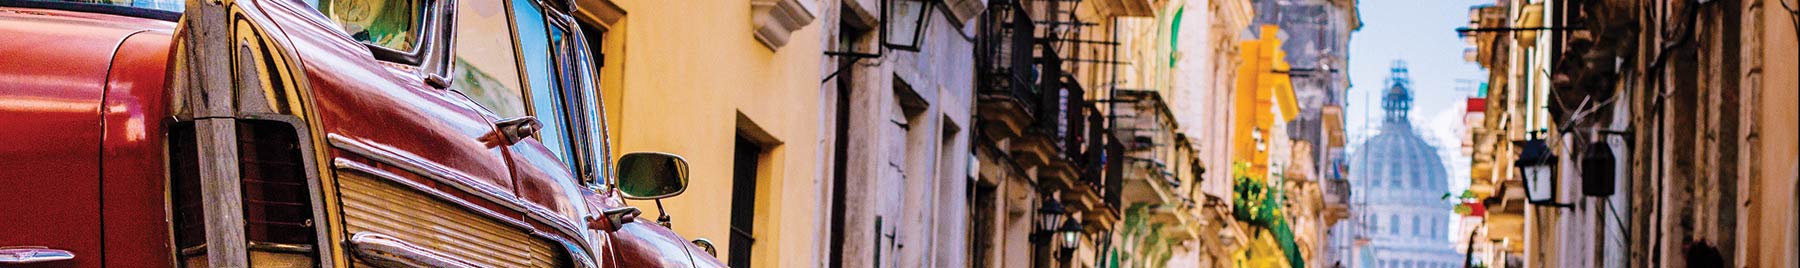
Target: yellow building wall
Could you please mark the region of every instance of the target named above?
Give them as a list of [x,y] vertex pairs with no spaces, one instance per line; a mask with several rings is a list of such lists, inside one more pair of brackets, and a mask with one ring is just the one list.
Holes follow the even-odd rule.
[[[1262,25],[1258,39],[1240,43],[1241,61],[1237,74],[1237,93],[1234,98],[1233,161],[1249,165],[1247,172],[1252,178],[1264,179],[1269,173],[1269,150],[1274,149],[1268,140],[1276,137],[1273,132],[1274,124],[1281,123],[1299,112],[1293,95],[1291,82],[1286,72],[1289,68],[1285,60],[1285,52],[1281,50],[1281,41],[1276,37],[1279,27],[1272,25]],[[1258,149],[1258,138],[1252,133],[1259,130],[1264,149]]]
[[[1287,71],[1289,67],[1285,60],[1285,53],[1281,48],[1281,41],[1276,37],[1279,27],[1272,25],[1262,25],[1258,39],[1240,43],[1241,61],[1237,73],[1237,92],[1233,100],[1233,166],[1243,165],[1245,173],[1232,176],[1249,176],[1253,182],[1267,185],[1270,174],[1269,169],[1271,151],[1286,148],[1278,145],[1276,139],[1285,139],[1286,135],[1277,132],[1277,126],[1298,113]],[[1248,242],[1249,246],[1235,249],[1233,259],[1235,267],[1287,267],[1287,260],[1279,244],[1265,227],[1252,227],[1251,232],[1261,233]],[[1262,148],[1258,148],[1259,138],[1252,133],[1261,130],[1260,136]]]
[[[823,191],[820,187],[821,161],[820,29],[818,20],[792,33],[787,45],[773,50],[754,39],[750,0],[726,0],[675,2],[655,0],[613,0],[626,13],[623,19],[611,26],[604,39],[605,63],[601,70],[603,96],[615,158],[623,153],[645,151],[668,152],[684,156],[690,165],[690,182],[685,194],[663,200],[676,232],[690,238],[708,238],[718,245],[721,256],[735,246],[728,243],[735,137],[741,133],[740,116],[758,127],[765,150],[758,171],[753,260],[758,267],[808,267],[821,257],[816,254]],[[652,201],[626,201],[645,211],[644,217],[654,219],[659,211]]]

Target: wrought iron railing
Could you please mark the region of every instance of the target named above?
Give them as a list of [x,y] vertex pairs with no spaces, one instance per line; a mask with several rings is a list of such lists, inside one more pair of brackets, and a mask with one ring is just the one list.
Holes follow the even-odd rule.
[[1346,205],[1350,203],[1351,187],[1348,180],[1336,179],[1325,179],[1323,183],[1325,201],[1329,205]]
[[[1068,37],[1080,30],[1079,24],[1060,20],[1073,20],[1072,6],[1078,1],[1054,0],[1041,1],[997,0],[990,3],[989,8],[979,19],[979,34],[976,39],[976,60],[978,94],[1007,96],[1022,106],[1032,120],[1025,130],[1026,134],[1050,138],[1058,158],[1075,164],[1080,175],[1080,182],[1100,193],[1111,207],[1118,207],[1120,177],[1116,169],[1125,164],[1124,149],[1119,143],[1106,138],[1112,131],[1107,130],[1106,117],[1088,98],[1087,91],[1069,69],[1078,61],[1063,53],[1075,52],[1081,42],[1070,42]],[[1034,19],[1033,10],[1041,12]]]
[[996,93],[1010,95],[1031,110],[1035,109],[1039,95],[1036,86],[1038,77],[1033,55],[1037,44],[1035,23],[1023,6],[1014,1],[995,1],[981,18],[979,26],[981,31],[977,39],[977,67],[980,72],[978,78],[980,85],[978,90],[990,94]]

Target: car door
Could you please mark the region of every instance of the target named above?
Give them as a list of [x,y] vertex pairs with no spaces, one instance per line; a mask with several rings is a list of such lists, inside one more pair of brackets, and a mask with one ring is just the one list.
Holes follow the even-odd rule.
[[[406,256],[456,260],[475,267],[568,267],[565,252],[573,244],[540,234],[539,226],[528,223],[530,211],[516,193],[516,180],[507,160],[506,140],[495,119],[470,92],[518,96],[516,69],[512,63],[511,42],[502,42],[503,51],[450,49],[460,39],[495,39],[481,34],[506,33],[504,6],[485,1],[439,0],[321,0],[313,1],[270,1],[269,15],[291,41],[301,60],[331,154],[329,186],[337,196],[329,205],[335,218],[331,230],[355,266],[367,265],[371,256]],[[486,64],[488,59],[503,59],[500,64]],[[503,77],[512,69],[511,85]],[[480,27],[496,23],[502,27]]]
[[480,106],[483,115],[496,122],[530,122],[535,129],[502,146],[507,151],[506,160],[515,181],[511,187],[518,197],[522,217],[547,238],[565,244],[565,249],[532,248],[533,251],[551,250],[567,253],[573,265],[584,266],[608,260],[593,256],[598,244],[585,229],[583,218],[587,213],[581,181],[577,176],[588,165],[576,165],[592,153],[582,153],[584,144],[570,141],[581,136],[583,124],[574,124],[569,120],[581,120],[566,100],[580,99],[562,95],[575,93],[563,87],[574,86],[559,76],[571,75],[559,70],[556,52],[562,40],[553,38],[567,33],[552,27],[554,16],[539,2],[527,0],[459,0],[461,26],[457,38],[457,51],[452,74],[452,89],[468,97]]
[[[663,259],[646,267],[688,267],[687,252],[680,247],[671,247],[666,244],[680,245],[679,237],[652,241],[637,238],[643,224],[629,224],[626,232],[595,231],[586,228],[586,217],[621,204],[603,182],[609,166],[609,159],[593,76],[593,66],[578,28],[572,26],[572,20],[560,11],[532,0],[512,0],[512,7],[526,83],[529,112],[543,125],[537,135],[510,147],[520,193],[523,199],[582,222],[583,233],[590,238],[603,267],[639,267],[643,258]],[[645,246],[647,241],[664,246]]]
[[567,77],[571,72],[565,66],[562,46],[566,46],[567,30],[556,23],[555,15],[539,2],[528,0],[508,0],[512,7],[520,59],[525,79],[527,109],[540,126],[536,134],[508,147],[511,153],[509,160],[517,180],[515,188],[537,218],[550,226],[568,231],[560,234],[570,241],[589,241],[583,218],[588,214],[578,173],[592,166],[585,164],[593,155],[582,141],[586,133],[577,101],[582,98]]
[[[610,155],[598,88],[596,57],[589,54],[587,35],[574,19],[561,10],[526,0],[515,0],[513,7],[521,54],[528,82],[529,111],[544,125],[538,135],[511,147],[522,198],[541,203],[547,208],[561,212],[557,207],[566,203],[561,198],[572,193],[584,212],[576,216],[586,229],[586,218],[602,216],[600,212],[628,207],[612,185]],[[695,267],[697,249],[688,241],[667,228],[646,218],[622,224],[615,230],[589,230],[586,235],[594,243],[595,255],[602,267]],[[538,49],[540,42],[548,44]]]

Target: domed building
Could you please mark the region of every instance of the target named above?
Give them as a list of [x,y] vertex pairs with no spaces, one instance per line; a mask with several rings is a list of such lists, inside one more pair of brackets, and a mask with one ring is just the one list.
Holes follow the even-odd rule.
[[1449,191],[1447,169],[1438,154],[1438,148],[1430,144],[1415,131],[1408,116],[1412,100],[1409,80],[1404,62],[1395,62],[1381,106],[1384,112],[1379,134],[1365,140],[1352,155],[1352,177],[1357,229],[1352,232],[1369,242],[1355,248],[1354,257],[1359,267],[1436,268],[1462,267],[1463,259],[1448,238],[1451,204],[1439,198]]

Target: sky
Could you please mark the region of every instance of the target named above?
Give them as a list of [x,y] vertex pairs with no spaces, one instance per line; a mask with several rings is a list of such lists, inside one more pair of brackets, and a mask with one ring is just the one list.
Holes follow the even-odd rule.
[[1480,67],[1463,59],[1463,50],[1468,47],[1457,35],[1453,29],[1467,25],[1469,6],[1493,2],[1477,0],[1360,0],[1358,7],[1363,24],[1361,29],[1353,34],[1350,46],[1350,73],[1353,86],[1349,89],[1348,126],[1351,131],[1359,131],[1376,125],[1365,125],[1365,115],[1374,116],[1374,123],[1379,124],[1379,108],[1380,90],[1385,88],[1393,60],[1405,60],[1409,68],[1415,100],[1412,113],[1414,121],[1423,121],[1432,115],[1455,108],[1456,103],[1473,94],[1473,91],[1459,88],[1473,88],[1468,81],[1484,79],[1485,74]]
[[1468,47],[1453,29],[1467,25],[1469,7],[1494,2],[1489,0],[1359,0],[1358,5],[1362,27],[1351,39],[1349,72],[1352,85],[1347,94],[1347,129],[1354,144],[1360,144],[1362,138],[1374,135],[1370,129],[1379,127],[1381,91],[1386,88],[1391,66],[1396,59],[1405,61],[1409,70],[1414,101],[1410,116],[1422,136],[1437,146],[1449,172],[1450,188],[1454,191],[1467,188],[1469,159],[1460,155],[1461,137],[1453,132],[1461,123],[1466,98],[1475,94],[1474,90],[1485,77],[1485,72],[1477,64],[1463,60],[1463,50]]

